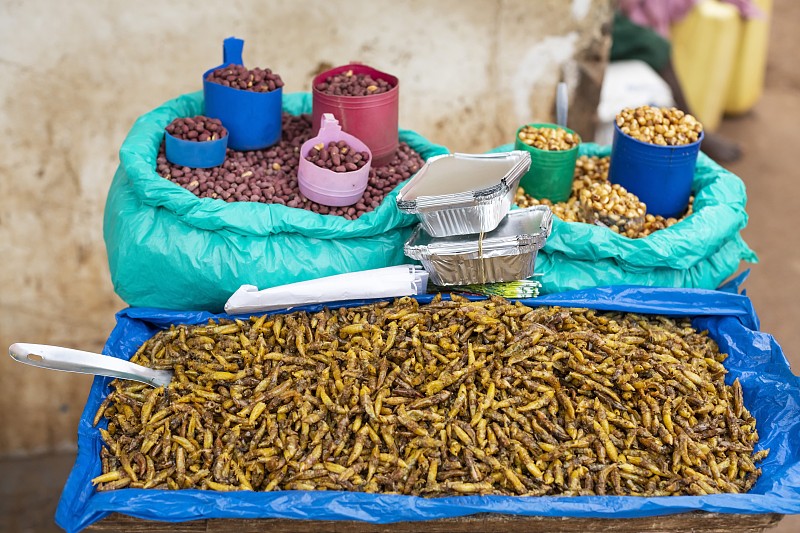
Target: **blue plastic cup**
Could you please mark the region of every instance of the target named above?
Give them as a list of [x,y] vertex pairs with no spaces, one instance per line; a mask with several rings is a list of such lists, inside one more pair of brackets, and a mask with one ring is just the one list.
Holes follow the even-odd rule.
[[191,141],[177,138],[165,131],[165,150],[167,159],[174,164],[192,168],[210,168],[222,165],[225,161],[229,135],[223,137],[212,141]]
[[618,184],[637,196],[646,204],[648,213],[665,217],[678,217],[686,211],[691,193],[696,162],[704,135],[701,131],[698,141],[690,144],[673,146],[663,146],[639,141],[622,132],[615,123],[609,173],[609,182]]
[[262,149],[276,144],[281,139],[282,113],[282,88],[267,92],[255,92],[236,89],[207,81],[207,77],[212,71],[232,64],[243,65],[242,56],[244,40],[228,37],[223,44],[223,64],[205,72],[203,76],[203,83],[205,107],[204,115],[221,120],[229,134],[228,147],[241,151]]

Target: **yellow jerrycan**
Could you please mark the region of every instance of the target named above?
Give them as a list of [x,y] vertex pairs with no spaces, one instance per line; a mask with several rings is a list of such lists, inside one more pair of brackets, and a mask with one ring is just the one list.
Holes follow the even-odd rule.
[[762,17],[739,21],[742,28],[740,35],[738,51],[731,76],[724,111],[728,114],[741,114],[751,109],[759,99],[763,91],[768,52],[769,32],[773,0],[752,0],[762,12]]
[[739,43],[742,26],[738,9],[732,5],[712,0],[700,0],[685,18],[671,27],[671,38],[673,50],[673,64],[691,110],[709,132],[716,130],[724,113],[728,99],[730,85],[739,49]]

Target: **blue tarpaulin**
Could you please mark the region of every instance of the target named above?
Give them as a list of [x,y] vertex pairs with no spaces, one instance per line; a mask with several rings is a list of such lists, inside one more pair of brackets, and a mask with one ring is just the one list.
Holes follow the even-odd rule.
[[[78,429],[78,457],[63,492],[56,515],[57,524],[73,533],[113,512],[150,520],[174,522],[215,518],[277,518],[311,520],[354,520],[375,523],[430,520],[491,512],[511,515],[608,518],[632,518],[701,510],[722,513],[800,513],[800,378],[793,375],[781,349],[773,337],[758,330],[758,320],[748,297],[735,293],[736,283],[726,291],[633,287],[606,287],[550,295],[522,302],[530,306],[553,305],[693,317],[693,326],[708,333],[728,355],[726,384],[738,377],[743,388],[745,405],[756,419],[760,440],[756,450],[770,448],[769,456],[760,464],[763,474],[749,493],[696,496],[642,497],[624,496],[556,496],[534,497],[500,496],[465,496],[437,498],[330,491],[222,492],[191,490],[124,489],[106,492],[95,492],[90,480],[101,473],[100,452],[102,442],[98,429],[92,426],[94,415],[109,389],[110,378],[95,377]],[[144,308],[129,308],[117,313],[117,323],[102,352],[128,360],[142,342],[159,330],[178,323],[194,324],[228,316],[199,312],[168,311]],[[323,306],[307,306],[299,309],[317,311]],[[428,302],[432,296],[420,296],[419,301]],[[347,302],[348,307],[365,302]]]

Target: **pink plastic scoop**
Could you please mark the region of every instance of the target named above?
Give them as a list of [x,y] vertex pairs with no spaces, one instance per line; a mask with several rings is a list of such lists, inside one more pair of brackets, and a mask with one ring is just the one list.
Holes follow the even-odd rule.
[[[321,205],[338,207],[351,205],[357,202],[362,196],[367,186],[372,159],[372,154],[367,145],[357,138],[343,131],[339,123],[332,114],[324,113],[321,119],[321,126],[317,136],[306,141],[301,147],[298,171],[298,185],[301,193],[309,199]],[[354,171],[338,173],[328,169],[319,167],[305,158],[313,147],[319,144],[327,145],[331,142],[343,141],[358,152],[366,152],[370,155],[368,162],[362,167]]]

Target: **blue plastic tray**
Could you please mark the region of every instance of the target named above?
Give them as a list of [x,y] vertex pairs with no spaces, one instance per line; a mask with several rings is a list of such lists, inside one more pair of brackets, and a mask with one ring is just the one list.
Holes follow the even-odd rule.
[[[56,515],[56,522],[69,532],[77,531],[113,512],[150,520],[174,522],[214,518],[281,518],[311,520],[353,520],[377,523],[439,519],[487,512],[520,515],[608,518],[634,518],[699,510],[722,513],[800,513],[800,379],[793,375],[778,343],[769,335],[758,331],[758,320],[748,297],[733,292],[632,287],[610,287],[564,293],[522,301],[531,306],[558,305],[693,317],[694,327],[707,330],[728,355],[726,383],[738,377],[743,387],[745,404],[755,417],[761,439],[757,449],[771,448],[768,458],[760,464],[763,474],[750,493],[701,496],[659,497],[592,496],[560,497],[469,496],[436,498],[327,491],[221,492],[194,490],[175,491],[130,489],[96,493],[89,480],[100,474],[101,437],[91,421],[107,391],[110,378],[95,377],[80,423],[78,434],[78,458],[65,486]],[[117,324],[102,352],[118,357],[129,359],[141,343],[157,331],[174,323],[205,323],[209,318],[226,317],[203,312],[180,312],[131,307],[117,314]],[[303,310],[318,310],[323,306],[306,306]],[[420,302],[428,302],[432,296],[419,297]],[[343,304],[349,306],[365,303],[360,301]]]

